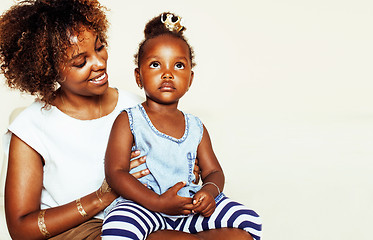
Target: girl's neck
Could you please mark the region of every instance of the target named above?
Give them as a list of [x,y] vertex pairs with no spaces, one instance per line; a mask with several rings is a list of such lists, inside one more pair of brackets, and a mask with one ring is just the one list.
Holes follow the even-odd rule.
[[177,103],[169,104],[160,104],[151,100],[147,99],[142,105],[145,109],[146,113],[154,127],[160,132],[177,139],[181,139],[185,134],[186,124],[184,115],[181,111],[177,109]]
[[150,112],[154,112],[166,114],[170,114],[179,112],[178,108],[178,102],[177,102],[170,104],[165,104],[159,103],[147,98],[145,102],[142,105],[146,110]]

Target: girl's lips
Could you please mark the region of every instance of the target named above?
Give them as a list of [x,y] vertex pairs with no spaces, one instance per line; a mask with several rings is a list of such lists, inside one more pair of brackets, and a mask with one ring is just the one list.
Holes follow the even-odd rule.
[[95,78],[88,81],[96,85],[104,85],[108,80],[108,76],[106,72],[104,73],[98,77]]
[[175,88],[172,83],[169,83],[165,82],[164,84],[163,82],[159,89],[162,91],[171,91],[175,90]]

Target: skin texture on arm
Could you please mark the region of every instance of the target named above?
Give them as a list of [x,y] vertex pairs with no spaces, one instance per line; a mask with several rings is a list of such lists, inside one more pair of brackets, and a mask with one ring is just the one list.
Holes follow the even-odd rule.
[[193,208],[192,199],[178,196],[177,191],[183,187],[186,183],[178,183],[160,196],[144,186],[132,176],[129,173],[129,156],[133,142],[133,137],[130,130],[127,113],[124,112],[119,115],[114,123],[110,136],[105,158],[105,171],[106,179],[111,187],[119,194],[124,197],[138,203],[152,211],[161,212],[172,215],[189,214]]
[[[38,227],[38,217],[40,210],[41,194],[43,182],[43,160],[37,152],[19,138],[13,134],[10,145],[8,170],[5,189],[5,208],[8,227],[12,239],[44,239]],[[48,209],[45,213],[45,222],[48,232],[53,236],[58,234],[86,221],[107,207],[118,195],[112,191],[99,196],[102,201],[99,201],[95,192],[81,198],[81,203],[88,216],[83,218],[78,211],[77,206],[75,201],[58,207]],[[144,159],[143,158],[131,162],[131,168],[143,163]],[[135,173],[135,177],[141,177],[147,174],[145,170],[141,172]]]
[[[213,151],[211,140],[209,136],[208,132],[205,126],[204,126],[203,136],[197,150],[197,156],[199,160],[199,164],[201,171],[202,179],[203,183],[214,183],[204,185],[200,191],[195,194],[193,203],[194,203],[196,207],[193,212],[201,213],[203,216],[208,217],[212,214],[216,207],[215,202],[215,197],[223,190],[225,178],[224,177],[223,171]],[[217,186],[219,189],[218,191]]]

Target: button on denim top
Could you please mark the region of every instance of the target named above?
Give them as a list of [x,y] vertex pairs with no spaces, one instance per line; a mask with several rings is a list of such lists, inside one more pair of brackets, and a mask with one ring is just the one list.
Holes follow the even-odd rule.
[[193,172],[198,146],[202,138],[203,132],[203,126],[201,121],[196,117],[190,114],[184,114],[185,122],[185,131],[183,136],[179,139],[174,138],[159,131],[155,128],[141,104],[136,106],[125,110],[128,114],[131,131],[134,137],[135,147],[134,145],[133,150],[137,149],[141,151],[141,156],[146,155],[146,164],[143,164],[131,170],[131,173],[139,171],[147,168],[150,170],[150,174],[139,179],[139,181],[145,184],[157,194],[162,194],[177,183],[181,181],[185,181],[187,185],[178,192],[178,196],[189,197],[193,197],[196,192],[202,188],[192,182],[195,178]]

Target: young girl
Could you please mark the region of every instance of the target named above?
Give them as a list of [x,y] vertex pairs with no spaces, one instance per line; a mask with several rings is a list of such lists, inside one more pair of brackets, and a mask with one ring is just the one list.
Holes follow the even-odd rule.
[[[227,198],[222,192],[224,185],[224,177],[223,172],[213,151],[207,130],[198,118],[177,109],[179,99],[187,92],[192,83],[194,74],[192,69],[194,65],[193,52],[183,35],[184,28],[180,23],[180,18],[170,13],[163,13],[150,21],[145,28],[145,39],[140,45],[136,60],[138,66],[135,70],[136,82],[140,88],[144,88],[147,101],[134,107],[126,109],[118,116],[113,126],[107,149],[105,161],[105,168],[106,178],[110,186],[121,196],[106,209],[106,216],[104,221],[102,239],[116,239],[120,236],[124,239],[146,239],[149,234],[158,230],[169,229],[192,233],[225,227],[242,229],[248,232],[247,239],[260,239],[261,233],[261,222],[259,216],[253,211]],[[143,154],[147,156],[146,166],[152,173],[138,181],[131,175],[130,162],[130,155],[132,146]],[[203,185],[199,186],[193,183],[194,177],[192,170],[196,157],[199,161]],[[135,171],[142,170],[138,167]]]

